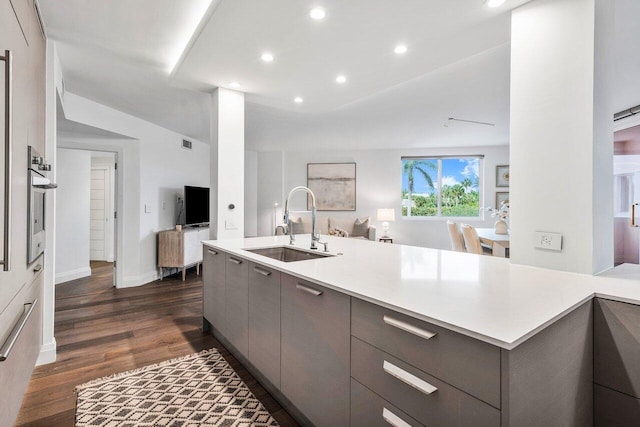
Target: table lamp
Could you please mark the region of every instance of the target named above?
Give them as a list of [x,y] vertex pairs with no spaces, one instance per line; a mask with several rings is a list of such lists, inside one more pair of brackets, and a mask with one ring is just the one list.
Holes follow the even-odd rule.
[[382,221],[383,233],[383,238],[387,238],[389,237],[388,233],[389,229],[389,221],[395,221],[395,210],[392,208],[381,208],[377,210],[377,220]]

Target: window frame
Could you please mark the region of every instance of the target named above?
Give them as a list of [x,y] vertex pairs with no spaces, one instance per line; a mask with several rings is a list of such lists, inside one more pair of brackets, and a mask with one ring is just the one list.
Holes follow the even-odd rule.
[[[401,220],[415,221],[428,220],[426,221],[455,220],[462,220],[470,222],[485,220],[483,208],[482,209],[485,193],[484,184],[485,158],[485,154],[451,154],[449,155],[435,155],[413,156],[401,156],[401,193],[404,189],[403,187],[404,173],[403,166],[405,160],[423,160],[432,161],[434,160],[438,162],[437,179],[436,189],[437,193],[437,215],[422,216],[404,215],[402,203],[405,199],[401,197],[400,206]],[[446,216],[442,215],[442,160],[449,159],[476,159],[479,161],[478,174],[478,216]]]

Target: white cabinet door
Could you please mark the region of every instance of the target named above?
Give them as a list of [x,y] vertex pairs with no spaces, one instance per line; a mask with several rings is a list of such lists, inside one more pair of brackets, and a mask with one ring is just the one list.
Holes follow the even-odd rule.
[[201,242],[208,239],[209,233],[209,228],[205,229],[193,229],[184,231],[184,265],[187,266],[202,262],[203,247]]

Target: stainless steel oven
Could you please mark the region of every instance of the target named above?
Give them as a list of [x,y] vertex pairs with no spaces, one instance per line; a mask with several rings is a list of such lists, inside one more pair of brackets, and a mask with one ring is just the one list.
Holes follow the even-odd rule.
[[38,256],[44,252],[46,246],[45,229],[46,195],[46,189],[57,188],[46,176],[46,172],[50,171],[51,167],[39,153],[32,146],[28,146],[28,159],[29,163],[28,176],[28,229],[27,252],[27,264],[32,263]]

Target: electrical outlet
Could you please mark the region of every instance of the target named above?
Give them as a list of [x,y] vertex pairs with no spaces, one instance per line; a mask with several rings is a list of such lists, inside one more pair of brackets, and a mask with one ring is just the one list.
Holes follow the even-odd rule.
[[534,247],[542,249],[557,251],[561,251],[562,247],[562,235],[558,233],[546,232],[535,232],[535,236]]

